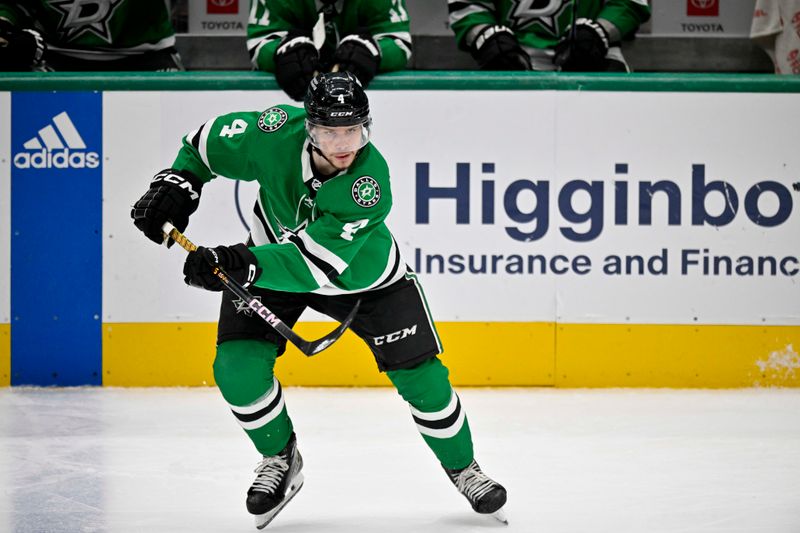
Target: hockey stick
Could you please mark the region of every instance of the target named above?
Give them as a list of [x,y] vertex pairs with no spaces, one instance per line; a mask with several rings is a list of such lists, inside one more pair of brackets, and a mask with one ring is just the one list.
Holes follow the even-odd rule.
[[576,34],[576,26],[578,7],[578,0],[573,0],[572,9],[572,17],[571,28],[569,34],[569,45],[567,53],[561,60],[557,65],[561,71],[561,68],[569,59],[571,57],[574,46]]
[[[356,314],[360,305],[360,299],[355,305],[342,323],[330,333],[319,339],[311,341],[306,340],[301,337],[275,315],[246,289],[234,279],[228,276],[224,270],[217,266],[214,270],[214,274],[221,280],[225,287],[238,297],[253,311],[270,325],[281,335],[296,346],[301,352],[310,357],[322,351],[334,343],[344,332],[349,326]],[[162,226],[162,231],[188,252],[197,251],[197,246],[178,230],[169,221]]]

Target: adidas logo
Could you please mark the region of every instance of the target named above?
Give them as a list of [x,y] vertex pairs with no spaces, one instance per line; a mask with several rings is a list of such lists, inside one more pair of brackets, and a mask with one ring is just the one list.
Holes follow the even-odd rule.
[[13,158],[14,166],[21,169],[68,168],[98,168],[100,160],[99,153],[91,151],[86,151],[86,144],[66,112],[62,112],[52,118],[52,123],[40,129],[37,135],[25,142],[23,146],[26,151],[16,153]]

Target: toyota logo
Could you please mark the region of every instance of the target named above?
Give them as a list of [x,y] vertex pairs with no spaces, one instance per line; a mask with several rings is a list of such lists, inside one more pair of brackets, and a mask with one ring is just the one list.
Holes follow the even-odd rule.
[[699,9],[708,9],[716,4],[717,0],[690,0],[691,5]]

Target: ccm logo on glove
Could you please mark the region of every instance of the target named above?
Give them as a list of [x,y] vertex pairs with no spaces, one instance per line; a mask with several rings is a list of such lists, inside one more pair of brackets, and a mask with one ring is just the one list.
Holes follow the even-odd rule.
[[173,184],[189,192],[191,200],[199,200],[200,194],[194,190],[191,183],[184,178],[176,174],[169,172],[162,172],[164,173],[157,174],[152,181],[153,184],[161,181]]
[[[203,182],[189,171],[172,169],[165,169],[156,174],[152,180],[148,191],[133,205],[131,216],[136,227],[155,243],[160,244],[165,240],[162,228],[165,222],[170,221],[181,233],[187,227],[190,215],[197,209]],[[168,239],[168,246],[172,245],[175,241]]]

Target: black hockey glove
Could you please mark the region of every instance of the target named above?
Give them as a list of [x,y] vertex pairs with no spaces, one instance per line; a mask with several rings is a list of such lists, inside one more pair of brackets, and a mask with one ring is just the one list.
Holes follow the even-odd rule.
[[379,68],[381,57],[380,47],[372,36],[365,33],[348,35],[341,40],[334,54],[333,63],[339,65],[339,70],[350,72],[356,76],[365,89],[377,73]]
[[585,18],[578,18],[575,23],[574,40],[571,40],[569,35],[565,36],[556,46],[555,51],[554,62],[563,71],[605,71],[606,58],[609,48],[609,36],[605,29],[596,21]]
[[515,70],[531,70],[531,65],[529,57],[521,47],[513,31],[503,25],[490,25],[480,31],[473,42],[471,52],[482,70],[504,71]]
[[[198,208],[201,189],[203,184],[200,180],[190,172],[183,170],[165,169],[155,175],[148,190],[134,205],[131,211],[131,216],[135,226],[141,230],[149,239],[159,244],[163,243],[164,237],[162,226],[166,221],[170,221],[179,231],[183,232],[188,224],[189,216]],[[168,245],[172,245],[174,241],[170,239]]]
[[256,257],[245,244],[238,244],[231,246],[218,246],[214,248],[199,247],[196,251],[189,253],[184,264],[183,272],[185,277],[184,281],[188,285],[212,291],[222,291],[225,287],[221,280],[215,272],[215,267],[221,267],[229,277],[235,280],[245,287],[251,285],[260,275],[262,271],[258,266],[258,262]]
[[40,34],[32,29],[20,29],[15,26],[5,19],[0,19],[0,71],[29,71],[35,66],[42,61],[47,46]]
[[297,101],[303,100],[310,82],[319,68],[319,54],[308,33],[297,30],[291,30],[284,38],[274,54],[275,72],[276,81],[289,97]]

